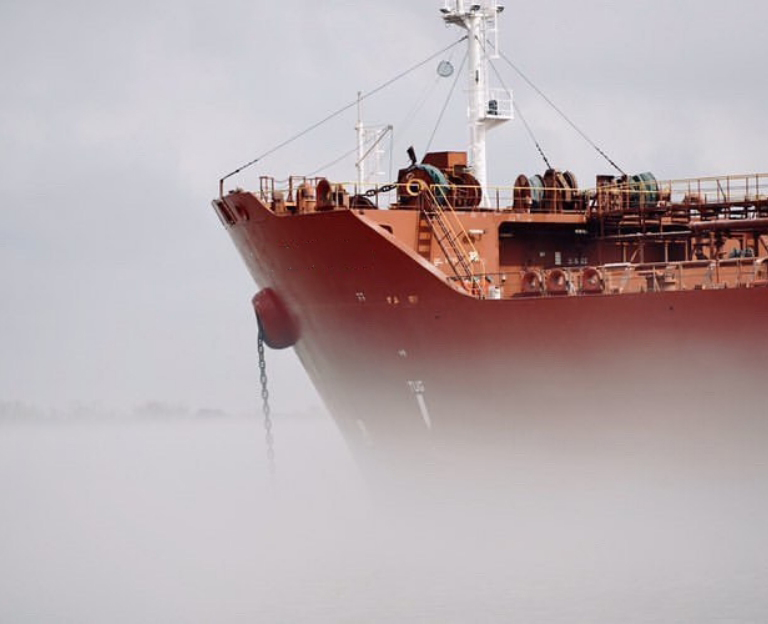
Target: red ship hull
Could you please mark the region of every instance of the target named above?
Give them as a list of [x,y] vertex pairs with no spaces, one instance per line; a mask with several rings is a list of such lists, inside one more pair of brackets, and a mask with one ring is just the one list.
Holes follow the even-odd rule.
[[226,226],[258,286],[273,288],[292,317],[299,337],[295,349],[315,386],[353,449],[376,449],[385,454],[452,443],[502,441],[553,419],[575,431],[595,420],[623,425],[630,419],[637,424],[669,412],[676,405],[686,405],[688,413],[704,410],[736,410],[758,416],[765,407],[763,385],[768,358],[764,342],[768,289],[757,284],[742,288],[530,298],[479,299],[459,291],[440,271],[379,227],[361,210],[337,210],[297,216],[277,216],[251,193],[237,192],[222,198],[231,213],[248,216]]

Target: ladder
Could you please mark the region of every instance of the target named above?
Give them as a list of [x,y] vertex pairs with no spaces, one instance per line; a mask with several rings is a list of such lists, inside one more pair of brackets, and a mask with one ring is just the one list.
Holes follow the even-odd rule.
[[[457,217],[453,208],[446,197],[437,198],[432,188],[424,185],[420,198],[419,206],[422,218],[427,223],[455,277],[459,282],[471,295],[482,295],[482,286],[476,278],[472,265],[479,260],[479,255],[466,231]],[[469,250],[466,249],[462,239],[467,243]],[[454,217],[449,220],[447,213]],[[441,200],[445,205],[445,210],[441,205]],[[455,227],[451,224],[451,220],[455,223]]]

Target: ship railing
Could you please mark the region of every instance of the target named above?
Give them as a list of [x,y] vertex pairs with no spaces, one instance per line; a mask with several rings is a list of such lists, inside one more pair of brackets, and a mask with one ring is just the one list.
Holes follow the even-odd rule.
[[768,286],[768,257],[755,258],[734,258],[653,263],[615,263],[598,266],[571,266],[535,267],[469,276],[455,276],[451,280],[462,280],[473,279],[478,285],[477,291],[480,298],[499,299],[531,297],[593,296],[601,294],[620,295],[634,293],[703,290],[716,290]]
[[295,175],[291,175],[286,180],[277,180],[273,177],[269,176],[261,176],[258,197],[263,201],[267,203],[272,203],[278,195],[282,199],[288,202],[295,202],[300,189],[307,187],[315,188],[317,184],[322,178]]
[[[594,189],[586,190],[558,187],[509,186],[431,185],[429,189],[436,196],[448,196],[456,211],[478,210],[500,212],[585,215],[592,218],[625,220],[629,222],[636,216],[645,221],[669,217],[674,221],[687,222],[694,220],[729,219],[750,219],[768,217],[768,173],[753,174],[660,181],[640,175],[620,183],[614,182],[602,184]],[[367,205],[377,208],[402,208],[411,206],[408,184],[363,184],[345,182],[332,185],[344,190],[344,195],[351,201],[338,201],[338,208]],[[259,197],[268,204],[274,202],[277,197],[289,203],[296,202],[298,195],[306,189],[315,189],[323,177],[292,176],[280,182],[264,175],[260,180]],[[477,200],[481,197],[485,200],[482,206]]]
[[[273,205],[276,200],[282,201],[292,204],[299,203],[302,196],[310,199],[308,203],[310,212],[315,208],[317,199],[316,192],[321,183],[328,181],[323,177],[315,177],[296,175],[292,175],[284,180],[277,180],[269,176],[261,176],[259,189],[256,194],[261,201],[268,205]],[[324,208],[341,208],[360,207],[363,202],[377,208],[386,208],[392,205],[396,205],[399,189],[404,189],[405,185],[389,184],[367,184],[361,185],[356,182],[335,182],[330,185],[334,191],[338,192],[332,203]]]
[[[529,188],[510,186],[445,185],[433,184],[428,187],[429,192],[439,197],[446,196],[452,203],[454,210],[461,212],[475,210],[499,212],[585,214],[587,207],[587,194],[562,188],[539,187],[532,195]],[[409,184],[360,184],[356,182],[333,183],[333,187],[343,188],[349,201],[339,203],[336,208],[360,207],[366,204],[379,209],[412,207],[418,203],[409,194]],[[278,198],[291,204],[297,202],[299,193],[306,189],[315,189],[323,178],[292,175],[283,181],[267,176],[261,176],[257,196],[269,206]],[[481,205],[478,200],[481,196],[486,201]]]
[[[454,196],[483,196],[486,204],[468,207],[457,205],[458,210],[475,209],[499,212],[585,215],[600,216],[642,213],[651,216],[664,214],[689,218],[719,218],[742,219],[768,216],[768,173],[660,181],[631,181],[606,185],[583,191],[560,187],[543,186],[533,190],[527,186],[487,186],[452,185],[447,189],[442,185],[432,185],[433,192],[450,193]],[[399,194],[403,185],[397,185]]]
[[[425,185],[423,189],[417,193],[422,218],[428,223],[433,236],[441,250],[445,260],[451,268],[455,277],[462,278],[459,282],[463,289],[469,293],[482,297],[485,295],[485,282],[477,278],[477,273],[483,274],[485,270],[483,259],[475,247],[472,238],[457,215],[451,200],[444,187],[429,187]],[[413,193],[414,187],[409,185],[409,193]],[[475,265],[479,266],[479,271],[475,271]]]
[[513,118],[514,108],[512,95],[510,91],[506,89],[496,88],[489,91],[490,96],[485,109],[485,118],[492,121],[493,119],[504,120],[508,120]]
[[722,219],[750,219],[768,216],[768,173],[751,174],[659,181],[645,173],[620,182],[600,184],[594,191],[590,191],[589,215],[600,218],[642,216],[648,219],[659,218],[663,215],[679,221]]
[[407,185],[373,186],[365,189],[355,184],[332,184],[322,178],[306,178],[298,176],[291,176],[282,190],[277,190],[275,182],[272,178],[262,178],[258,197],[279,214],[292,214],[341,209],[362,208],[376,205],[382,195],[396,192],[398,197],[408,197],[412,207],[419,209],[443,255],[442,259],[450,268],[453,276],[461,276],[460,284],[463,289],[473,294],[482,294],[484,283],[474,278],[476,273],[484,273],[484,262],[474,245],[471,235],[457,215],[453,203],[454,196],[447,192],[444,186],[436,185],[431,186],[420,180],[413,181]]
[[652,292],[743,288],[763,284],[766,279],[766,258],[740,257],[733,258],[694,260],[679,262],[607,265],[602,268],[604,277],[605,291],[614,294],[623,294],[629,292]]

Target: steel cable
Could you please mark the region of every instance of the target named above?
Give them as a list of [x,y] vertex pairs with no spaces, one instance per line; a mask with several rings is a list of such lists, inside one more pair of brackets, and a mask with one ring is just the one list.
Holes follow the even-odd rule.
[[221,192],[223,189],[223,182],[230,177],[239,173],[304,136],[350,109],[356,106],[359,102],[369,98],[378,93],[407,75],[448,51],[468,38],[465,36],[448,46],[431,55],[426,59],[404,71],[377,87],[371,91],[364,94],[350,103],[330,114],[307,128],[275,146],[264,153],[225,175],[219,180]]
[[504,53],[499,52],[502,59],[546,102],[593,148],[614,168],[623,175],[626,175],[624,171],[593,141],[557,106],[516,66],[514,65]]
[[452,97],[466,62],[467,54],[465,54],[458,71],[457,72],[450,90],[442,108],[426,147],[425,153],[428,153],[431,147],[432,141],[433,141],[441,123],[449,103]]

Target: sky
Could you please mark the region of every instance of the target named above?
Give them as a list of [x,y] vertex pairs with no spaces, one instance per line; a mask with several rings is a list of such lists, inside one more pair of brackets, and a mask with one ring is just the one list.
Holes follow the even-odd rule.
[[[247,412],[258,406],[254,317],[249,300],[257,290],[210,205],[220,177],[326,116],[460,38],[439,19],[439,0],[242,2],[238,0],[145,2],[4,0],[0,5],[0,340],[0,399],[50,407],[83,404],[128,409],[152,401],[201,409]],[[508,1],[501,23],[501,50],[583,131],[628,172],[652,171],[662,179],[767,171],[764,147],[768,129],[764,41],[768,5],[757,0],[608,2],[604,0],[518,2]],[[437,61],[448,57],[458,68],[462,53],[453,50],[364,103],[366,122],[395,125],[395,169],[406,161],[405,150],[410,143],[422,154],[452,83],[436,77]],[[583,187],[611,168],[500,59],[496,66],[554,166],[574,171]],[[314,170],[354,147],[354,110],[266,159],[231,183],[255,188],[260,174],[285,176]],[[489,177],[492,184],[511,185],[518,173],[539,173],[545,168],[520,122],[514,121],[490,134]],[[321,404],[293,352],[268,352],[273,403],[281,411],[310,411]],[[432,145],[433,149],[464,149],[466,134],[461,84]],[[353,162],[346,160],[326,171],[333,180],[354,180]]]

